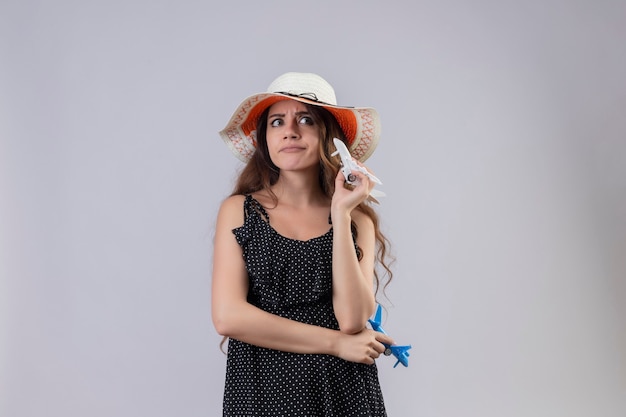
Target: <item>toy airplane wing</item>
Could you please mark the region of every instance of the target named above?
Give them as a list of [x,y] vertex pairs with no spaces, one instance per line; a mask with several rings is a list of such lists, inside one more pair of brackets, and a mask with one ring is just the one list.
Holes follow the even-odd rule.
[[[408,367],[408,359],[409,355],[408,350],[410,350],[412,346],[410,345],[405,345],[401,346],[397,345],[385,345],[386,348],[384,354],[387,356],[392,355],[398,360],[394,365],[394,369],[400,362],[403,366]],[[384,330],[381,325],[382,319],[382,308],[380,304],[379,304],[375,313],[374,317],[368,320],[373,330],[380,332],[384,334],[388,334]]]
[[379,304],[375,313],[374,317],[368,320],[373,329],[374,330],[386,334],[384,331],[381,326],[382,318],[382,308],[380,304]]
[[[360,172],[367,176],[369,179],[377,184],[382,185],[382,182],[365,168],[357,164],[350,154],[348,149],[343,141],[337,138],[333,139],[336,149],[336,151],[330,155],[332,156],[339,155],[341,159],[342,165],[341,170],[347,183],[354,185],[356,182],[356,177],[351,173],[354,171]],[[374,199],[385,196],[384,192],[377,190],[372,190],[370,194]]]
[[393,345],[388,348],[391,352],[389,353],[394,356],[397,360],[393,367],[395,368],[400,362],[403,366],[408,367],[408,358],[410,355],[408,351],[413,346],[409,345],[399,346],[397,345]]

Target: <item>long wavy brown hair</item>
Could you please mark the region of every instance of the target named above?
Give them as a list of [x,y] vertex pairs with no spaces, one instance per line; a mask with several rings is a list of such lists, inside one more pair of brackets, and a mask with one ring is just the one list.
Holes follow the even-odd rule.
[[[281,171],[271,160],[267,145],[266,134],[269,110],[269,106],[259,117],[256,131],[257,147],[252,157],[244,167],[239,175],[231,195],[246,195],[261,191],[268,193],[276,205],[278,200],[271,188],[277,181]],[[345,135],[335,117],[328,111],[322,107],[305,103],[309,113],[318,127],[320,136],[319,147],[320,162],[319,183],[323,192],[329,199],[333,196],[335,188],[335,179],[340,168],[340,156],[330,156],[335,150],[332,138],[339,138],[347,144]],[[374,268],[375,292],[377,296],[382,286],[383,294],[393,275],[390,265],[393,260],[389,253],[390,243],[380,229],[379,217],[368,200],[356,207],[372,220],[375,229],[376,251],[376,262],[378,267]],[[356,225],[352,222],[352,232],[355,239],[359,235]],[[361,249],[357,247],[357,255],[360,261],[362,257]],[[220,344],[221,348],[227,339],[225,337]]]

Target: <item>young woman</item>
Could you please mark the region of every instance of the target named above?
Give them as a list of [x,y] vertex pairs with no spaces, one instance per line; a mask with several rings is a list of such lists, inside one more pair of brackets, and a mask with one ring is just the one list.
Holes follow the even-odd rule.
[[364,326],[376,307],[375,295],[380,285],[377,264],[392,278],[385,262],[387,243],[378,226],[378,219],[368,200],[373,184],[366,175],[356,171],[357,185],[348,187],[341,172],[339,156],[330,156],[335,150],[332,138],[344,140],[356,160],[363,161],[372,154],[379,137],[380,127],[377,112],[370,108],[350,108],[337,106],[333,88],[321,77],[308,73],[287,73],[277,78],[264,93],[256,94],[243,101],[226,127],[220,134],[237,157],[246,162],[231,196],[223,202],[217,218],[213,260],[212,317],[216,331],[229,339],[223,410],[224,416],[386,416],[375,360],[393,340]]

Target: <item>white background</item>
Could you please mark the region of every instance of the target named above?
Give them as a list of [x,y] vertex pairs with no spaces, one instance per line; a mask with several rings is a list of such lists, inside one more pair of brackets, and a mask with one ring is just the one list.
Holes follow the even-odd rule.
[[263,91],[276,76],[287,71],[317,72],[334,85],[340,104],[377,107],[384,127],[380,145],[368,164],[383,181],[382,225],[393,245],[395,277],[382,301],[389,309],[383,326],[398,342],[413,344],[410,368],[394,368],[390,357],[378,361],[389,416],[623,417],[626,413],[626,16],[626,3],[617,0],[437,1],[166,1],[130,0],[70,1],[2,0],[0,8],[0,417],[163,417],[220,416],[225,362],[210,320],[210,273],[213,224],[220,201],[229,193],[240,165],[217,135],[244,96]]

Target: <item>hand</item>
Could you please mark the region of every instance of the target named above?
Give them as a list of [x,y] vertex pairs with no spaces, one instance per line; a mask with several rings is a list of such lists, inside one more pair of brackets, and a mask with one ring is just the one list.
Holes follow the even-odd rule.
[[[335,209],[345,210],[349,213],[361,203],[367,199],[375,184],[367,175],[357,170],[352,170],[352,174],[356,179],[355,184],[353,185],[347,184],[344,176],[340,169],[335,179],[335,191],[332,200],[332,208]],[[359,162],[359,166],[365,167]]]
[[349,334],[341,333],[339,339],[337,356],[345,360],[358,363],[369,364],[373,364],[375,360],[385,351],[385,344],[390,345],[395,343],[388,335],[366,328],[360,332],[355,334]]

